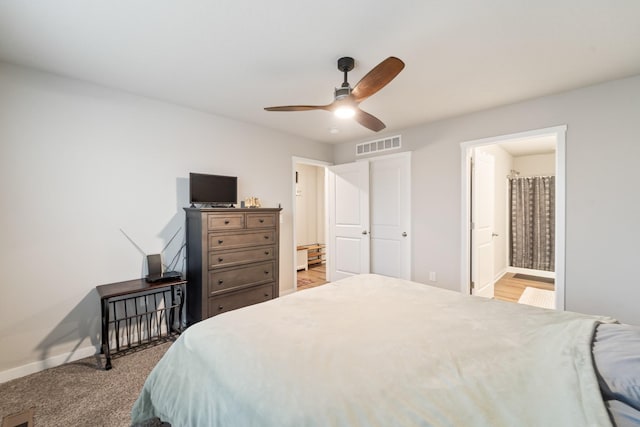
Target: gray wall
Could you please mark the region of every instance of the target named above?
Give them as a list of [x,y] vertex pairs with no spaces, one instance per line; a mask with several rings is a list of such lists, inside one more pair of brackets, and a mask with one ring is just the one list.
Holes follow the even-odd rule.
[[[95,285],[139,278],[145,274],[144,258],[129,238],[146,253],[158,253],[163,250],[167,263],[178,253],[184,240],[184,207],[188,205],[188,172],[216,173],[239,176],[239,199],[257,195],[265,207],[283,206],[281,230],[281,290],[293,289],[292,156],[331,160],[333,147],[197,111],[100,87],[0,63],[0,225],[3,233],[0,243],[0,269],[3,275],[0,305],[0,380],[95,352],[99,337],[99,302]],[[183,269],[182,254],[178,256],[177,269]]]
[[[370,139],[402,133],[403,149],[413,151],[412,162],[413,280],[427,283],[429,270],[438,272],[438,286],[454,290],[460,290],[461,175],[460,142],[567,124],[566,156],[566,308],[572,311],[613,316],[624,322],[640,324],[640,311],[636,308],[640,297],[640,285],[636,267],[640,258],[638,222],[640,215],[637,166],[640,159],[640,75],[559,94],[536,99],[376,136]],[[356,142],[335,146],[334,159],[336,164],[354,161]]]

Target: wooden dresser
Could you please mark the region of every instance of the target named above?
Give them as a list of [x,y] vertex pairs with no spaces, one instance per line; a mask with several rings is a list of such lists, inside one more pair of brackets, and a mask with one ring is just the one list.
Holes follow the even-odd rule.
[[186,208],[187,258],[187,279],[189,283],[187,298],[187,321],[188,325],[218,314],[278,297],[279,293],[278,271],[279,263],[279,216],[280,208]]

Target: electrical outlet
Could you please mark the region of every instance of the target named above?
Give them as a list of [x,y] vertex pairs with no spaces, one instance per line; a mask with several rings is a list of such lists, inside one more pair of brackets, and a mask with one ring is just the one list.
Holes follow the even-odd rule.
[[430,281],[434,282],[438,281],[436,279],[436,272],[429,272],[429,279]]

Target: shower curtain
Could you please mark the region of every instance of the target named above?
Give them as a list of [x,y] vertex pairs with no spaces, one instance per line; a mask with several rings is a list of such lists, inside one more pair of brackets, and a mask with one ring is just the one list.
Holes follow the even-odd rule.
[[537,177],[524,177],[510,178],[511,210],[511,247],[510,260],[511,266],[516,267],[549,271],[554,271],[555,247],[555,176],[539,176]]

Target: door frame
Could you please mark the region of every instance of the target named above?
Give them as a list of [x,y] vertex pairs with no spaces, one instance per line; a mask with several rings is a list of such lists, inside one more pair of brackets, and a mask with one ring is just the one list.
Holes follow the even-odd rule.
[[461,231],[461,268],[460,272],[461,290],[463,294],[469,295],[471,290],[470,265],[470,257],[471,243],[470,238],[471,226],[470,201],[471,159],[472,149],[479,146],[488,145],[514,140],[546,136],[556,136],[556,195],[555,218],[555,297],[557,310],[565,310],[565,241],[566,201],[566,135],[567,125],[556,126],[509,134],[467,141],[461,143]]
[[[324,204],[323,208],[325,212],[324,218],[325,240],[326,243],[328,240],[328,234],[327,189],[327,167],[333,165],[333,163],[315,159],[292,156],[291,182],[292,204],[292,243],[293,247],[292,252],[292,268],[293,286],[291,291],[282,294],[292,293],[297,291],[297,246],[296,223],[296,164],[304,164],[318,167],[322,167],[325,169],[324,180]],[[329,268],[329,257],[326,255],[327,271]],[[328,245],[326,250],[329,250]]]

